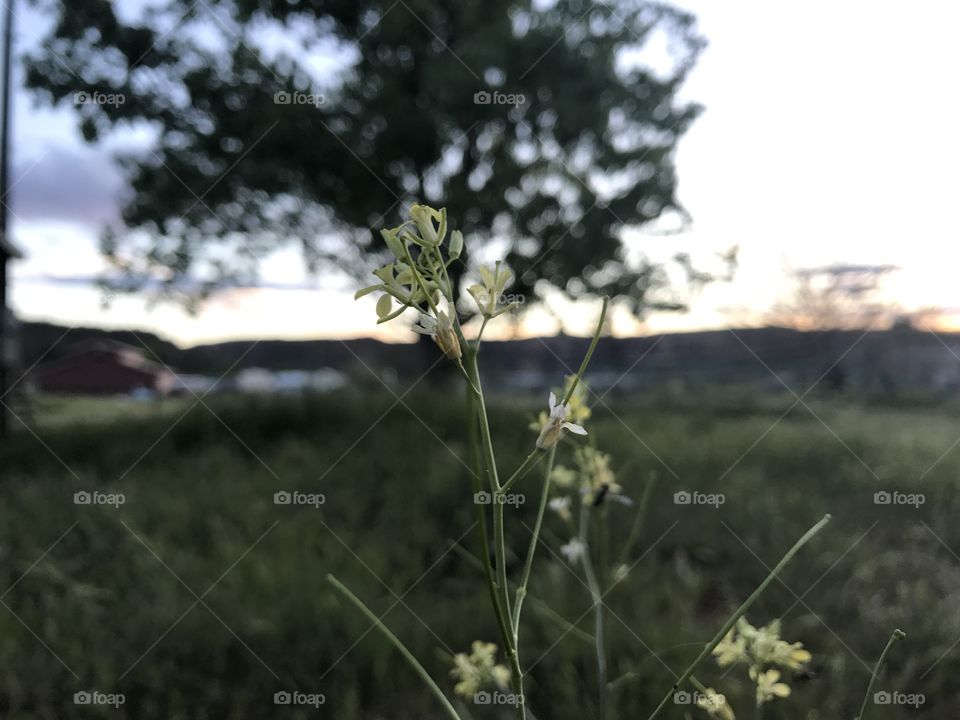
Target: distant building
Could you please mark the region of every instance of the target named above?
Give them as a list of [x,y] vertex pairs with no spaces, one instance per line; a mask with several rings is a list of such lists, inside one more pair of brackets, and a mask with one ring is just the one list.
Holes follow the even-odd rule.
[[138,348],[115,341],[100,340],[77,344],[67,356],[40,366],[32,373],[32,381],[42,392],[53,393],[106,395],[131,395],[156,394],[165,395],[171,392],[177,384],[176,376],[162,365],[146,358]]

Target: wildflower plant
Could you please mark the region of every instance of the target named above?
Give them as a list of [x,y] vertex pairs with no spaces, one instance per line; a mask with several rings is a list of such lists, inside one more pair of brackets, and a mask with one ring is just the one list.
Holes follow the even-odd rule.
[[[470,653],[460,653],[451,658],[454,695],[467,699],[479,692],[509,689],[517,701],[511,704],[518,718],[526,719],[525,672],[522,656],[522,613],[547,511],[567,530],[560,554],[581,577],[590,594],[594,628],[591,636],[570,625],[593,643],[596,672],[596,717],[608,720],[610,691],[620,680],[608,680],[604,596],[629,575],[628,558],[649,499],[652,483],[644,487],[638,504],[617,477],[612,460],[590,430],[591,413],[584,375],[601,335],[608,306],[605,297],[595,331],[581,366],[547,397],[547,406],[531,426],[530,451],[525,460],[504,479],[492,440],[479,365],[483,335],[489,323],[512,307],[503,301],[513,273],[501,262],[479,268],[477,282],[466,289],[473,306],[470,314],[481,317],[478,330],[468,340],[457,310],[459,301],[448,270],[462,256],[465,240],[460,232],[449,228],[446,210],[414,204],[405,223],[380,232],[394,260],[373,272],[377,282],[356,292],[356,298],[379,292],[376,309],[378,323],[390,322],[413,310],[418,316],[414,331],[431,337],[445,357],[454,364],[464,380],[467,402],[466,432],[474,452],[473,494],[490,495],[491,502],[475,503],[478,553],[470,558],[480,565],[499,637],[474,641]],[[699,690],[697,706],[718,720],[735,720],[734,712],[721,694],[699,682],[692,672],[711,656],[726,664],[746,663],[760,703],[789,694],[789,687],[781,680],[780,670],[801,668],[811,657],[801,645],[781,640],[777,623],[757,629],[741,618],[792,557],[831,519],[827,515],[804,534],[683,671],[648,717],[652,720],[665,710],[677,689],[690,685]],[[509,520],[505,496],[534,471],[538,469],[541,482],[532,536],[526,549],[514,548],[525,559],[517,577],[508,577],[506,527]],[[591,547],[596,530],[590,530],[593,516],[616,506],[635,507],[635,521],[616,564],[599,573]],[[327,576],[333,586],[375,624],[427,686],[448,717],[462,720],[461,711],[407,647],[371,610],[336,577]],[[568,465],[555,463],[560,449],[571,458]]]
[[756,704],[758,708],[764,704],[778,698],[787,698],[791,693],[791,687],[781,679],[781,669],[796,671],[804,670],[813,656],[800,642],[789,643],[780,637],[781,622],[776,620],[758,629],[750,624],[745,617],[741,617],[712,652],[718,665],[723,668],[741,664],[746,666],[748,675],[756,689]]

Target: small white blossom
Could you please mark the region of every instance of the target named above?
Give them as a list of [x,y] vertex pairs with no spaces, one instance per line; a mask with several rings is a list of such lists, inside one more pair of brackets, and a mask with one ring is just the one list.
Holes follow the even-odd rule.
[[571,504],[571,500],[569,496],[550,498],[549,505],[550,510],[556,513],[562,519],[566,521],[570,520],[572,516],[570,509]]
[[587,431],[581,426],[566,420],[570,412],[570,404],[558,404],[555,394],[551,392],[548,399],[549,413],[546,423],[541,430],[536,443],[537,447],[543,449],[548,449],[556,445],[560,438],[563,429],[579,435],[586,435]]
[[462,356],[459,340],[450,318],[444,311],[440,311],[438,319],[421,312],[418,324],[411,329],[420,334],[431,336],[448,358],[456,360]]
[[565,556],[570,563],[575,563],[582,557],[585,550],[585,543],[578,538],[574,538],[560,548],[560,552]]

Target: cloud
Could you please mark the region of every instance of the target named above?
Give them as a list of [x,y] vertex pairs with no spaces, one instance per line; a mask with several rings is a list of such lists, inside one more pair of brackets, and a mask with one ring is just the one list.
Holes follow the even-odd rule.
[[70,148],[58,144],[38,158],[17,160],[12,175],[11,206],[16,218],[24,221],[35,220],[55,220],[75,222],[95,230],[118,218],[124,181],[119,170],[108,156],[91,148]]

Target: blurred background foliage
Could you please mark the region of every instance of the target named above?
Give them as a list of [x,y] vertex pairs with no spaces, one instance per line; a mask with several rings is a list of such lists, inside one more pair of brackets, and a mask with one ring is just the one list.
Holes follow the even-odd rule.
[[[163,401],[160,414],[131,401],[43,399],[37,413],[46,446],[25,431],[0,451],[5,491],[0,507],[0,534],[5,610],[0,613],[0,708],[10,718],[135,717],[139,719],[307,717],[315,710],[273,706],[273,692],[297,689],[326,695],[323,717],[414,719],[440,716],[418,680],[356,610],[340,602],[323,578],[333,571],[370,604],[449,691],[450,654],[497,636],[478,570],[466,552],[476,553],[469,475],[457,401],[416,392],[399,404],[381,393],[318,397],[208,400],[212,411],[183,399]],[[795,694],[768,709],[780,719],[852,717],[857,712],[873,664],[893,627],[903,627],[909,638],[896,648],[876,688],[925,694],[922,707],[870,706],[870,718],[941,718],[960,703],[955,679],[960,625],[952,608],[958,587],[957,456],[943,455],[960,434],[960,408],[955,405],[868,405],[821,397],[806,400],[842,441],[800,405],[787,412],[793,397],[705,395],[686,408],[656,400],[612,402],[589,422],[597,447],[611,453],[626,495],[638,499],[647,483],[656,481],[628,579],[608,595],[611,678],[618,678],[614,717],[645,717],[677,673],[803,531],[828,511],[835,518],[749,613],[756,624],[783,617],[785,637],[803,642],[814,654],[811,674],[790,679]],[[530,708],[540,717],[579,719],[590,715],[595,692],[591,646],[555,616],[591,632],[589,593],[558,551],[569,535],[557,517],[550,516],[531,587],[534,599],[525,616]],[[524,429],[541,404],[502,397],[492,407],[492,424],[504,467],[520,464],[535,436]],[[739,669],[727,675],[709,665],[696,674],[728,695],[741,717],[751,717],[752,691]],[[126,694],[120,710],[74,706],[64,698],[86,688]],[[97,488],[127,495],[120,509],[73,505],[74,491]],[[920,508],[874,505],[873,493],[894,488],[927,495]],[[273,505],[274,491],[325,492],[321,509]],[[725,493],[721,509],[673,504],[678,490]],[[604,522],[613,540],[625,538],[634,510],[611,504]],[[508,541],[518,565],[530,536],[520,521]],[[468,707],[469,717],[498,717],[498,708]],[[519,508],[517,520],[532,523],[534,502]],[[675,705],[665,717],[681,718],[694,709]],[[520,490],[534,495],[538,481],[531,477]]]

